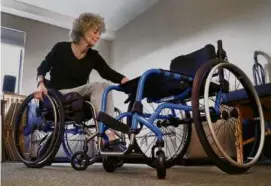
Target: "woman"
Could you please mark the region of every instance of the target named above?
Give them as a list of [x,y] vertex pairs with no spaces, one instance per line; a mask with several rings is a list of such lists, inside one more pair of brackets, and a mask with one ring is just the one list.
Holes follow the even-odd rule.
[[[88,83],[89,75],[93,69],[99,73],[101,77],[114,83],[122,84],[128,81],[128,78],[109,67],[98,51],[92,49],[99,40],[102,33],[105,32],[105,24],[103,18],[98,15],[90,13],[82,13],[74,22],[70,34],[71,42],[58,42],[50,51],[37,69],[38,83],[38,87],[34,94],[36,99],[41,99],[43,93],[47,95],[47,89],[44,82],[44,78],[47,73],[50,72],[50,78],[49,87],[57,89],[64,94],[71,92],[77,92],[84,97],[88,96],[95,107],[97,113],[100,111],[103,91],[110,84],[96,82]],[[109,94],[107,101],[107,114],[114,116],[114,110],[112,94]],[[110,139],[114,138],[113,136],[108,134]]]

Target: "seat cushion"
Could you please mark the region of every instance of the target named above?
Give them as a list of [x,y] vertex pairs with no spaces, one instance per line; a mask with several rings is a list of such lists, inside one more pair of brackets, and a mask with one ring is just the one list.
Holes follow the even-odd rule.
[[[185,89],[181,87],[180,81],[174,79],[170,77],[165,77],[161,75],[151,75],[146,81],[143,92],[143,98],[148,97],[146,98],[157,99],[164,97],[175,95],[182,93]],[[129,94],[135,98],[136,94],[140,77],[136,78],[131,80],[124,84],[120,85],[120,86],[126,94]]]
[[[55,90],[53,90],[54,92],[58,97],[62,103],[64,108],[64,112],[65,120],[68,121],[77,121],[79,122],[83,120],[87,120],[92,118],[92,114],[90,106],[86,103],[86,99],[79,94],[75,92],[68,93],[63,95],[59,91]],[[41,105],[42,108],[46,110],[47,114],[46,113],[46,118],[49,120],[54,117],[53,113],[52,112],[52,105],[48,98],[45,98]]]
[[[170,76],[166,77],[162,75],[153,75],[148,78],[147,79],[144,86],[143,94],[143,98],[147,98],[149,99],[156,100],[167,97],[180,95],[181,94],[188,89],[190,89],[185,95],[182,99],[182,100],[186,100],[191,98],[192,88],[193,81],[180,81],[175,79]],[[121,84],[120,87],[121,87],[123,92],[130,95],[130,99],[135,99],[140,78],[140,76],[138,77],[133,79],[129,81],[124,84]],[[213,93],[219,91],[219,87],[215,84],[211,82],[210,88],[211,86],[211,92]],[[204,87],[202,87],[200,95],[204,95],[203,94]],[[186,76],[186,74],[182,74],[180,75]]]

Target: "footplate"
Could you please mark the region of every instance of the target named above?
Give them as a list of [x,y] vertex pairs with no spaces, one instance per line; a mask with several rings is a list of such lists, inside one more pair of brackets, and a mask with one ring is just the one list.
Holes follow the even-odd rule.
[[98,116],[97,117],[97,121],[99,122],[103,122],[107,127],[108,125],[108,127],[113,129],[127,134],[129,131],[129,127],[125,124],[119,121],[114,118],[103,112],[99,112]]

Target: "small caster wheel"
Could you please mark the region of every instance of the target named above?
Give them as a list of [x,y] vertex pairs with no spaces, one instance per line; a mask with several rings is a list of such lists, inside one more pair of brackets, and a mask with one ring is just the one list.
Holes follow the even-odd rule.
[[108,156],[104,156],[103,159],[103,167],[106,172],[114,172],[118,166],[118,157]]
[[118,168],[122,167],[124,164],[123,158],[120,157],[118,160],[117,167]]
[[166,175],[166,171],[165,158],[165,153],[161,150],[160,149],[157,153],[156,166],[157,173],[157,177],[160,179],[165,179]]
[[88,167],[89,163],[89,159],[88,155],[84,152],[83,151],[79,151],[72,155],[71,159],[71,163],[72,167],[76,170],[84,170]]

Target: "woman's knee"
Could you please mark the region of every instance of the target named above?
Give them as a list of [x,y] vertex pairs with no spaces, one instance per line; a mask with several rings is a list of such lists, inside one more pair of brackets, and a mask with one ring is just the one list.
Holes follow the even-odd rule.
[[106,82],[103,82],[101,83],[104,88],[104,89],[110,86],[110,84]]
[[93,92],[97,92],[102,93],[109,85],[110,87],[110,84],[105,82],[94,82],[96,83],[89,84],[89,88],[93,90]]

